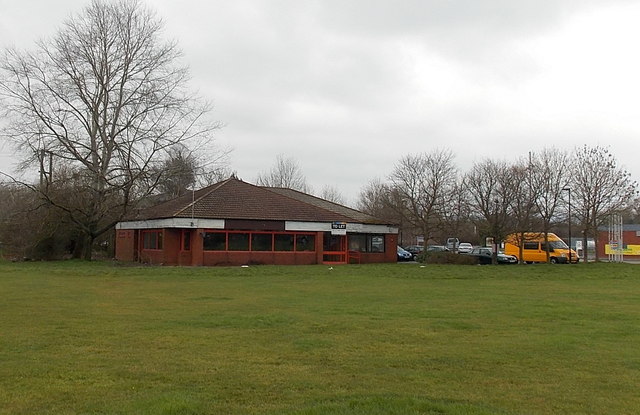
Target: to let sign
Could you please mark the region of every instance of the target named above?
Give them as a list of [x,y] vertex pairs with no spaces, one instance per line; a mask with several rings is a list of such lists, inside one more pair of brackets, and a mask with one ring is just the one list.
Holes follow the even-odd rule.
[[331,225],[331,234],[334,235],[346,235],[346,228],[347,226],[346,222],[333,222]]

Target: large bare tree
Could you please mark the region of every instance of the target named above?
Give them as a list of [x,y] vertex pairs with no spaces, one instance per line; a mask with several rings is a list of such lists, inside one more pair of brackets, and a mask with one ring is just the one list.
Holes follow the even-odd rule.
[[[111,2],[93,0],[81,13],[68,19],[53,38],[40,41],[35,52],[23,52],[12,49],[6,51],[0,63],[0,96],[9,124],[3,131],[3,136],[10,139],[26,151],[25,163],[40,166],[43,186],[33,186],[49,204],[64,212],[85,236],[84,258],[91,259],[92,240],[109,229],[129,211],[133,200],[152,190],[157,176],[152,174],[154,165],[161,162],[165,152],[173,146],[197,139],[208,139],[217,125],[203,120],[210,108],[187,89],[188,69],[179,63],[181,53],[175,43],[161,40],[162,20],[136,0],[122,0]],[[61,198],[50,191],[55,180],[66,180],[71,176],[82,203],[77,199],[70,201],[65,193]],[[56,170],[63,169],[68,174],[57,176]]]
[[526,234],[537,228],[536,219],[540,219],[537,213],[537,203],[539,190],[534,184],[534,168],[531,152],[528,160],[520,159],[514,164],[509,167],[512,183],[513,195],[512,199],[508,201],[513,221],[513,230],[519,243],[519,258],[523,258],[523,251]]
[[535,199],[536,205],[536,211],[540,218],[545,240],[547,263],[550,259],[548,237],[553,221],[557,216],[559,207],[563,204],[562,191],[568,185],[570,170],[569,155],[564,151],[552,148],[548,148],[537,154],[533,155],[531,162],[531,179],[537,194]]
[[[471,211],[479,230],[487,236],[493,237],[494,245],[500,242],[514,227],[511,204],[515,196],[515,192],[510,165],[505,162],[487,159],[473,165],[472,169],[465,176],[464,183],[469,194]],[[493,262],[497,263],[497,246],[494,250]]]
[[575,149],[574,161],[571,167],[571,186],[572,208],[576,218],[580,221],[583,234],[584,260],[588,260],[587,238],[592,236],[598,244],[597,232],[598,227],[607,222],[608,216],[613,213],[620,212],[638,196],[638,184],[631,177],[629,172],[618,165],[617,161],[607,148],[598,146],[592,147],[586,145]]
[[405,156],[398,162],[390,176],[391,183],[401,198],[407,221],[420,231],[426,240],[434,236],[435,231],[441,227],[446,208],[450,206],[449,199],[453,195],[456,184],[457,170],[453,164],[454,154],[447,150],[435,150],[431,152]]

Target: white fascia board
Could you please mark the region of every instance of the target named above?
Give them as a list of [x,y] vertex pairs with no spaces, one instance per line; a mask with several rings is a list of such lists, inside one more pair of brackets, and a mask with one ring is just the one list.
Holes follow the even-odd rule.
[[200,219],[196,218],[192,219],[188,218],[166,218],[164,219],[155,219],[136,221],[130,221],[120,222],[116,224],[116,229],[147,229],[170,228],[182,228],[205,229],[224,229],[225,225],[225,221],[222,219]]
[[400,231],[398,228],[387,225],[363,224],[357,223],[347,223],[347,232],[356,233],[382,234],[396,234]]
[[331,222],[307,222],[289,221],[285,221],[285,230],[290,231],[301,231],[320,232],[331,231]]
[[[396,234],[399,232],[398,228],[385,225],[364,224],[358,223],[346,223],[346,229],[348,233]],[[309,222],[287,221],[285,223],[285,230],[290,231],[326,232],[332,231],[331,222]]]

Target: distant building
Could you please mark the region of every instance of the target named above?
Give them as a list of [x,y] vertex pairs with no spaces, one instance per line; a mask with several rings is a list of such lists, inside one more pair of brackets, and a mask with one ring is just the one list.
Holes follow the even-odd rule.
[[116,225],[116,259],[123,261],[134,261],[154,264],[203,266],[257,264],[332,264],[397,262],[398,227],[350,208],[290,189],[255,186],[233,177],[224,181],[146,209],[133,217]]
[[600,227],[598,231],[597,256],[601,259],[607,259],[610,255],[621,254],[624,260],[640,261],[640,224],[623,224],[621,228],[622,243],[610,240],[610,229],[606,227]]

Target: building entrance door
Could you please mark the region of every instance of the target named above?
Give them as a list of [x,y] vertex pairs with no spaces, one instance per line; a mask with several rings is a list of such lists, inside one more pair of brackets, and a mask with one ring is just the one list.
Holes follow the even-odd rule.
[[346,264],[348,256],[347,241],[347,235],[333,235],[329,232],[325,232],[323,240],[323,263],[328,264]]

